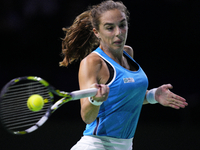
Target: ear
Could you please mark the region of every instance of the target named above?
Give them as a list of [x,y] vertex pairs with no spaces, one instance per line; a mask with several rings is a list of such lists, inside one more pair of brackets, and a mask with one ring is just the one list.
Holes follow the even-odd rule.
[[93,31],[97,38],[99,39],[100,38],[99,33],[96,28],[93,28]]

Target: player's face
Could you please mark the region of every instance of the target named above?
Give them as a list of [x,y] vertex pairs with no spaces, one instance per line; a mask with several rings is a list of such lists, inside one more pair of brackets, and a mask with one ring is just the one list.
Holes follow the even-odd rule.
[[125,13],[124,13],[117,9],[113,9],[115,10],[110,10],[105,12],[101,15],[100,20],[99,30],[94,30],[95,35],[99,38],[100,38],[100,46],[104,49],[110,50],[114,50],[123,49],[127,38],[128,26]]

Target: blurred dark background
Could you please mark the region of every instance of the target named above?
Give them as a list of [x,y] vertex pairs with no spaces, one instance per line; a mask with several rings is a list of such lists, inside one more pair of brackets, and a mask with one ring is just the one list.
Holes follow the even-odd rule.
[[[149,88],[156,87],[166,83],[171,83],[174,87],[172,91],[186,98],[189,104],[187,108],[179,110],[163,107],[160,104],[143,106],[138,126],[134,140],[134,150],[200,150],[200,117],[199,70],[200,65],[198,58],[200,47],[200,0],[195,0],[191,1],[187,0],[122,0],[130,12],[130,23],[127,44],[133,47],[135,54],[135,59],[142,67],[145,71],[149,79]],[[65,36],[62,31],[62,27],[70,26],[76,16],[86,10],[89,5],[97,4],[102,1],[84,0],[86,1],[76,0],[71,1],[67,0],[1,0],[0,5],[0,34],[1,38],[0,45],[0,89],[11,79],[20,76],[34,75],[42,77],[59,89],[66,91],[71,91],[79,89],[78,82],[78,70],[79,64],[75,63],[66,68],[59,67],[58,63],[62,60],[61,54],[61,38]],[[8,133],[0,126],[0,149],[5,150],[9,149],[50,150],[54,149],[67,150],[71,148],[80,138],[85,127],[80,115],[80,107],[79,100],[75,102],[70,102],[59,109],[51,117],[41,128],[33,133],[23,136],[12,135]]]

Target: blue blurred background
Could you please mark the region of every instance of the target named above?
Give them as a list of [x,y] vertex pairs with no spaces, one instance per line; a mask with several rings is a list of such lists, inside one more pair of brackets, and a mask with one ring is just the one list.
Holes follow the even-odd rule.
[[[170,83],[175,87],[172,91],[186,98],[189,104],[187,108],[179,110],[163,107],[158,104],[154,105],[144,105],[142,111],[138,126],[134,140],[134,150],[199,150],[200,148],[200,117],[199,70],[200,65],[198,58],[200,47],[200,1],[196,0],[191,1],[187,0],[123,0],[123,2],[131,13],[130,18],[130,23],[127,44],[133,47],[135,54],[135,60],[139,63],[146,73],[149,79],[149,88],[156,87],[166,83]],[[79,89],[78,82],[78,70],[79,64],[75,63],[66,68],[60,67],[58,63],[62,61],[61,52],[61,38],[65,36],[62,31],[62,27],[66,27],[71,25],[75,17],[87,9],[88,5],[98,4],[101,0],[75,0],[71,1],[67,0],[1,0],[0,5],[0,34],[1,38],[0,45],[0,89],[11,79],[20,76],[34,75],[42,77],[59,89],[66,91],[71,91]],[[80,115],[80,107],[79,100],[75,102],[71,102],[63,106],[53,114],[46,124],[44,124],[39,130],[25,136],[17,136],[7,133],[0,125],[0,149],[3,150],[11,149],[46,150],[58,149],[63,150],[68,150],[79,140],[85,127]]]

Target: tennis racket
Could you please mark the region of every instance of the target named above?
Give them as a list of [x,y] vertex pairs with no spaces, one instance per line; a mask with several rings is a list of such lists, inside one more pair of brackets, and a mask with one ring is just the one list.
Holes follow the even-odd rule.
[[[90,89],[74,91],[70,93],[62,91],[56,89],[43,79],[39,77],[33,76],[28,76],[26,77],[19,77],[12,80],[5,85],[2,90],[0,96],[0,118],[1,122],[5,128],[7,130],[11,133],[17,135],[22,135],[33,132],[45,123],[53,112],[58,109],[62,105],[70,101],[77,100],[81,98],[94,96],[97,92],[97,88],[90,88]],[[27,106],[27,99],[34,94],[38,94],[42,96],[44,100],[44,104],[43,108],[39,111],[35,112],[31,111]],[[58,96],[63,97],[54,103],[54,95],[58,95]]]

